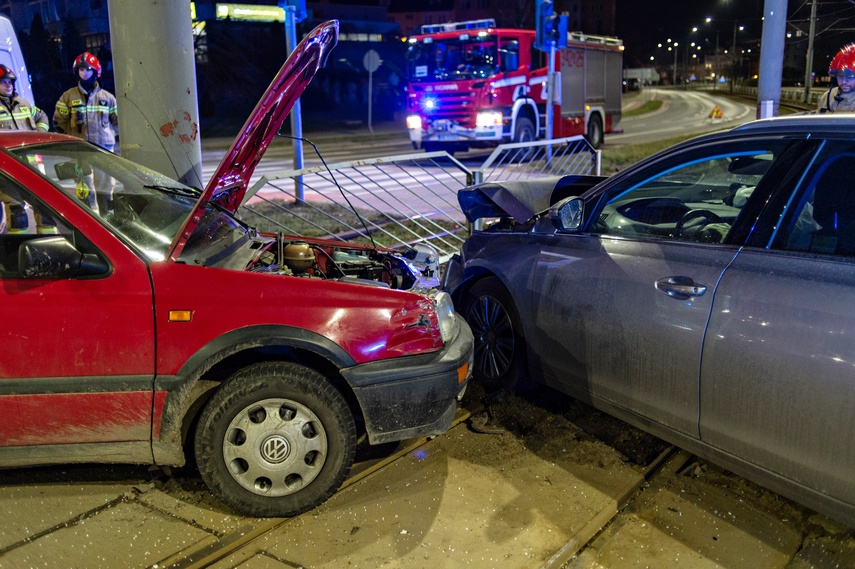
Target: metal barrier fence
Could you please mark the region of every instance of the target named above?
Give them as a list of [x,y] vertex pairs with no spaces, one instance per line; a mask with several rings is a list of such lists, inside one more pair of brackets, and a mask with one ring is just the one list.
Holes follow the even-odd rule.
[[[780,102],[787,103],[806,108],[806,110],[813,111],[817,109],[820,99],[826,95],[828,89],[814,89],[810,90],[806,102],[803,88],[782,88],[780,92]],[[758,93],[758,87],[735,86],[733,92],[741,95],[756,98]]]
[[504,144],[496,148],[476,172],[480,174],[481,181],[517,180],[526,178],[563,175],[599,175],[601,168],[601,153],[595,150],[582,135],[554,140]]
[[[354,161],[263,175],[248,191],[239,213],[246,222],[263,230],[310,237],[321,237],[346,241],[372,242],[380,246],[395,248],[421,243],[429,243],[439,251],[442,263],[457,251],[471,231],[457,203],[457,192],[470,185],[484,181],[509,180],[571,174],[600,174],[600,153],[592,148],[582,136],[562,139],[509,144],[498,147],[479,168],[472,170],[446,152],[419,153]],[[301,201],[294,197],[302,194]]]

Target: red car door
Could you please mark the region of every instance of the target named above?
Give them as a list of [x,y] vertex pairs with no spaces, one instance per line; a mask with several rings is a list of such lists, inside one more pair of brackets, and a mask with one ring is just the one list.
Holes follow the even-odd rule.
[[[24,278],[16,269],[17,250],[22,242],[40,237],[32,226],[23,234],[0,233],[0,308],[0,335],[3,339],[3,356],[0,360],[0,447],[7,447],[0,455],[14,464],[14,457],[7,457],[11,446],[38,456],[36,445],[140,442],[137,448],[116,450],[122,453],[142,453],[149,461],[153,409],[157,412],[159,403],[153,400],[154,350],[153,297],[146,262],[64,196],[50,194],[57,191],[28,172],[12,175],[17,179],[26,180],[55,207],[49,208],[36,194],[11,178],[0,174],[0,192],[25,196],[33,213],[43,209],[57,220],[57,234],[82,252],[95,254],[109,267],[102,275],[47,279]],[[103,459],[104,445],[92,445],[88,452],[83,446],[79,453],[91,452]],[[0,166],[14,173],[15,163],[2,156]],[[56,208],[64,203],[69,206],[63,211]]]

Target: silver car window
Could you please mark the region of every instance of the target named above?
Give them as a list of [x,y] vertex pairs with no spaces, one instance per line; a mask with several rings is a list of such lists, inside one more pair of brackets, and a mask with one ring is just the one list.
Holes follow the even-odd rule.
[[855,256],[855,181],[852,174],[855,170],[855,149],[848,144],[843,149],[839,143],[831,143],[823,148],[814,166],[807,174],[800,188],[796,190],[796,199],[791,200],[791,205],[783,223],[773,242],[773,248],[786,250],[847,257]]
[[755,188],[783,149],[783,143],[770,146],[742,143],[729,149],[718,146],[708,152],[672,159],[670,163],[657,163],[609,189],[598,216],[594,232],[605,235],[712,243],[723,242]]

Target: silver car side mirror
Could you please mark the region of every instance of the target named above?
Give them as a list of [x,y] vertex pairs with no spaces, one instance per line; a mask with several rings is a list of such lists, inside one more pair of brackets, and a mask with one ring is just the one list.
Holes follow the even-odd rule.
[[549,210],[549,217],[556,229],[560,232],[574,232],[579,230],[583,222],[584,202],[581,198],[575,197],[568,197],[551,206]]

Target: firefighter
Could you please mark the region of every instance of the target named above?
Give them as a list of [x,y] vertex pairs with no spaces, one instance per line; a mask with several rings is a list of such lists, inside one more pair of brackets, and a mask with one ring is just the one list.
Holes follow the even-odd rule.
[[[16,92],[16,84],[17,78],[13,70],[4,65],[0,64],[0,130],[35,131],[47,131],[49,126],[48,118],[45,112],[30,103]],[[0,233],[27,233],[30,228],[27,211],[24,204],[0,190],[0,202],[2,206],[0,213]],[[51,218],[35,214],[38,233],[51,234],[56,232],[56,227]]]
[[0,104],[0,130],[47,131],[49,126],[48,118],[45,112],[30,103],[16,92],[16,76],[12,69],[0,63]]
[[827,93],[820,99],[818,113],[835,112],[855,112],[855,43],[850,43],[841,49],[832,60],[829,69],[829,75],[833,78],[832,85]]
[[100,87],[98,80],[101,74],[101,63],[92,53],[84,52],[75,59],[73,67],[78,84],[64,93],[57,103],[53,119],[56,131],[81,138],[113,152],[118,124],[116,97]]
[[[118,126],[117,103],[114,95],[101,88],[98,82],[102,69],[99,61],[92,53],[84,52],[75,59],[73,65],[74,74],[78,81],[77,85],[63,93],[56,105],[54,116],[54,127],[56,131],[81,138],[112,152],[115,146]],[[97,199],[98,211],[103,215],[108,210],[112,195],[112,179],[100,179],[96,182],[90,175],[86,181],[86,188],[79,188],[77,193],[79,198],[94,208]],[[98,189],[97,196],[93,196],[96,184]]]

